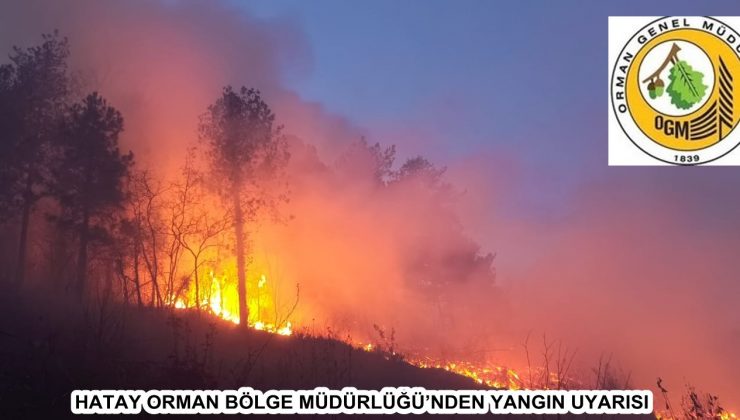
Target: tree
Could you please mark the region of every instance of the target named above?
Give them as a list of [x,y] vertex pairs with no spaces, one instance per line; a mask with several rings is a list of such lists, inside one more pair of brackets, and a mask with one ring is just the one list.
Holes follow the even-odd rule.
[[357,141],[353,142],[343,153],[339,158],[336,164],[338,170],[352,179],[356,181],[367,180],[371,182],[373,186],[384,186],[394,178],[394,173],[392,168],[395,161],[396,150],[395,145],[383,148],[379,143],[370,145],[364,137]]
[[20,216],[20,231],[18,247],[18,265],[15,278],[19,284],[24,281],[29,225],[34,205],[48,192],[49,178],[48,170],[57,150],[55,140],[58,135],[59,121],[63,115],[69,92],[66,60],[69,55],[68,41],[56,33],[43,35],[43,41],[40,45],[24,49],[15,46],[10,56],[11,63],[0,67],[0,165],[0,210],[6,216],[15,217]]
[[[482,293],[485,287],[491,288],[494,284],[495,272],[493,264],[496,255],[489,253],[483,254],[480,247],[465,231],[455,210],[455,204],[462,194],[446,181],[444,175],[447,169],[437,167],[423,157],[417,156],[406,160],[397,171],[393,172],[388,189],[404,196],[414,196],[413,202],[424,207],[426,227],[416,231],[417,246],[410,246],[405,268],[406,279],[435,304],[441,314],[445,315],[444,304],[462,284],[471,283]],[[467,305],[472,308],[475,302],[470,298]]]
[[171,232],[174,238],[179,241],[180,246],[188,253],[192,260],[192,273],[194,284],[196,310],[200,312],[202,301],[201,297],[199,271],[206,262],[204,255],[209,248],[219,246],[215,239],[230,227],[230,216],[227,211],[224,215],[218,208],[206,206],[208,199],[202,172],[195,165],[195,149],[189,149],[179,182],[174,183],[174,197],[172,205],[172,215]]
[[[140,252],[139,247],[140,241],[137,226],[134,221],[130,216],[124,218],[117,224],[115,232],[116,246],[114,247],[116,252],[115,269],[122,283],[124,295],[124,300],[127,305],[130,302],[131,294],[128,289],[130,283],[132,282],[134,295],[138,307],[143,308],[143,301],[142,290],[139,273],[139,258]],[[132,274],[130,277],[126,272],[130,270]]]
[[442,189],[446,190],[450,188],[449,184],[443,181],[442,178],[447,168],[438,168],[421,155],[413,158],[409,158],[393,175],[393,182],[413,181],[422,183],[423,186],[435,189]]
[[108,105],[106,101],[96,93],[92,93],[81,102],[71,106],[64,123],[61,160],[55,171],[55,194],[61,205],[63,211],[58,220],[63,226],[70,227],[77,233],[78,241],[76,291],[82,295],[86,286],[88,263],[88,248],[90,241],[107,233],[106,226],[100,222],[106,212],[123,204],[124,196],[122,183],[128,173],[133,160],[133,153],[122,154],[119,149],[118,138],[123,129],[123,118],[119,111]]
[[164,304],[159,285],[160,268],[160,254],[164,240],[164,221],[162,215],[162,211],[165,189],[158,180],[153,177],[149,171],[143,170],[131,174],[129,187],[130,197],[129,203],[132,220],[132,233],[134,237],[134,271],[135,279],[138,283],[139,271],[139,255],[143,258],[144,266],[149,274],[151,287],[151,306],[160,306]]
[[240,325],[247,327],[248,321],[245,251],[246,239],[245,225],[254,219],[260,210],[275,206],[275,195],[267,186],[286,165],[288,158],[287,145],[280,126],[275,124],[275,115],[257,90],[243,87],[236,92],[230,85],[223,89],[221,96],[207,110],[201,117],[199,131],[200,138],[208,143],[211,171],[223,184],[220,193],[232,211],[235,234],[240,321]]

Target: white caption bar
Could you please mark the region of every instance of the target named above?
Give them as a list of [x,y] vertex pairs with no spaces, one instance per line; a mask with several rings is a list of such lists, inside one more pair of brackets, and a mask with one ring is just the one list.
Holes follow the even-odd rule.
[[71,395],[71,411],[75,414],[138,414],[144,412],[151,414],[425,414],[611,414],[648,414],[653,412],[653,393],[646,390],[581,390],[577,391],[535,390],[510,391],[506,390],[427,390],[423,388],[387,387],[380,390],[360,390],[349,387],[338,390],[319,388],[311,390],[272,390],[264,392],[246,387],[236,390],[74,390]]

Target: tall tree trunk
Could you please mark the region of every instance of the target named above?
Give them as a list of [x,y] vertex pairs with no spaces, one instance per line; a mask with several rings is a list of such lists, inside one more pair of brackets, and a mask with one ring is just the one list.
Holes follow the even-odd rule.
[[158,260],[156,235],[156,231],[151,220],[152,215],[148,214],[147,219],[152,249],[151,262],[148,257],[145,259],[150,273],[153,292],[152,295],[152,306],[161,307],[162,306],[162,300],[158,282]]
[[21,227],[19,242],[18,257],[18,264],[16,272],[16,282],[19,286],[24,282],[25,278],[26,258],[27,250],[28,230],[30,223],[30,217],[33,204],[32,191],[31,192],[32,185],[31,178],[29,174],[24,195],[22,214]]
[[118,270],[119,268],[121,282],[124,295],[124,305],[129,307],[130,303],[130,294],[128,282],[128,278],[125,274],[125,270],[123,269],[122,262],[121,258],[121,262],[118,266]]
[[234,203],[236,246],[237,273],[238,283],[239,310],[240,324],[244,328],[248,327],[249,310],[247,303],[247,294],[245,256],[244,250],[245,246],[244,239],[244,221],[239,194],[235,194]]
[[196,309],[199,314],[200,312],[201,306],[200,295],[199,285],[198,264],[198,254],[194,255],[194,267],[195,289],[195,295]]
[[79,234],[79,244],[77,268],[77,273],[78,277],[76,287],[76,291],[79,296],[83,294],[86,286],[87,278],[87,251],[89,239],[89,215],[87,209],[84,209],[83,218]]
[[28,229],[30,221],[31,204],[27,199],[24,203],[22,216],[20,237],[19,241],[18,258],[18,265],[16,275],[16,282],[19,286],[24,282],[25,278],[26,257],[27,247]]
[[143,307],[140,281],[139,270],[139,254],[138,237],[134,245],[134,279],[136,291],[137,299],[137,303],[139,308]]

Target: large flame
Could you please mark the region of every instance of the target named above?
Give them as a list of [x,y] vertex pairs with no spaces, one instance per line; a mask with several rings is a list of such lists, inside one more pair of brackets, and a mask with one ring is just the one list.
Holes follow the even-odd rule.
[[[213,266],[207,272],[205,279],[199,279],[198,292],[199,299],[196,299],[196,289],[194,280],[174,299],[168,300],[176,309],[191,310],[200,310],[235,324],[239,324],[238,294],[235,279],[235,267],[224,268],[218,276]],[[469,378],[481,385],[496,389],[516,390],[537,388],[558,389],[558,377],[550,372],[548,386],[530,384],[514,369],[488,362],[474,362],[467,360],[445,360],[411,352],[404,352],[403,360],[412,365],[424,369],[440,369]],[[286,336],[293,335],[293,323],[288,319],[290,314],[281,314],[275,299],[276,290],[265,273],[261,273],[247,277],[249,317],[249,326],[259,331]],[[346,343],[361,351],[383,353],[388,357],[401,357],[394,350],[384,350],[382,345],[345,339]],[[675,416],[664,410],[656,410],[654,416],[660,420],[678,420],[681,416]],[[734,420],[738,418],[736,414],[725,410],[719,416],[719,420]],[[309,329],[301,329],[305,334],[310,335]]]
[[[226,270],[219,277],[212,268],[204,282],[196,287],[194,281],[190,282],[186,290],[175,299],[174,307],[178,309],[194,309],[204,311],[235,324],[240,324],[238,297],[238,292],[234,281],[230,281],[229,273],[236,270]],[[248,277],[247,289],[253,293],[248,293],[247,302],[249,309],[249,325],[254,329],[287,336],[292,334],[292,323],[287,319],[281,319],[281,315],[277,309],[272,289],[265,274],[261,273],[256,277]]]

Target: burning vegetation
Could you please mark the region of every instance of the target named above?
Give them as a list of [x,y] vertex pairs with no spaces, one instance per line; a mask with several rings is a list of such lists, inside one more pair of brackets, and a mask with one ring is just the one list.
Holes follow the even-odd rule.
[[[120,140],[124,132],[124,115],[98,93],[80,94],[67,66],[71,51],[67,39],[56,33],[44,35],[42,44],[27,49],[16,48],[0,73],[3,142],[2,209],[8,219],[19,221],[15,258],[8,261],[5,279],[19,287],[51,276],[57,286],[83,299],[105,296],[127,306],[182,309],[216,316],[245,327],[289,336],[297,326],[320,322],[355,331],[359,321],[349,316],[353,301],[364,300],[373,310],[373,322],[391,326],[399,313],[386,308],[413,305],[418,322],[406,331],[426,332],[437,318],[451,324],[457,300],[465,299],[471,311],[495,301],[493,256],[481,254],[478,245],[466,236],[452,208],[457,192],[442,179],[444,171],[421,157],[410,158],[396,169],[394,148],[359,140],[351,143],[333,164],[325,164],[314,149],[295,136],[287,136],[259,90],[226,86],[196,122],[198,137],[187,151],[180,169],[169,174],[135,161],[132,151],[121,152]],[[346,250],[346,243],[364,239],[368,257]],[[426,213],[422,219],[399,217],[399,213]],[[47,240],[30,253],[30,240]],[[474,286],[482,299],[475,299],[465,289]],[[416,226],[400,230],[399,222]]]
[[[67,68],[72,49],[67,39],[57,33],[46,35],[35,47],[14,49],[7,64],[0,65],[0,209],[3,215],[3,281],[30,292],[43,285],[87,304],[114,303],[128,309],[151,310],[224,319],[247,335],[258,331],[301,339],[329,339],[395,363],[403,362],[425,370],[442,370],[472,379],[474,386],[513,389],[557,389],[627,387],[630,381],[620,381],[607,363],[596,368],[594,384],[572,370],[575,354],[543,339],[542,364],[535,367],[525,344],[526,361],[504,365],[495,357],[475,355],[475,350],[489,347],[502,321],[480,322],[481,314],[501,314],[508,303],[495,281],[494,255],[486,252],[468,235],[456,212],[456,201],[463,193],[445,179],[445,171],[419,155],[397,163],[395,148],[367,142],[364,138],[347,143],[332,159],[323,156],[308,140],[289,134],[258,89],[226,87],[202,104],[198,121],[188,121],[197,135],[183,150],[177,171],[135,159],[139,151],[125,148],[126,115],[96,91],[83,91],[88,82]],[[683,415],[669,409],[657,417],[735,418],[710,397],[705,401],[692,391]]]

